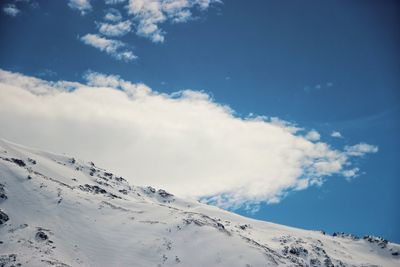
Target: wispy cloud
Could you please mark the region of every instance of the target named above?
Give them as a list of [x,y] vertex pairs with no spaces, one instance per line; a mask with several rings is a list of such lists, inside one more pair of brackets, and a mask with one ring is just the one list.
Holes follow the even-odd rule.
[[131,29],[132,23],[128,20],[120,22],[119,22],[115,24],[105,23],[98,23],[99,32],[102,34],[106,36],[113,37],[117,37],[125,35],[131,31]]
[[326,89],[333,87],[333,83],[331,82],[327,82],[325,83],[320,83],[313,85],[308,85],[303,88],[305,92],[309,93],[312,92],[321,90]]
[[[160,25],[166,22],[177,23],[185,23],[193,18],[191,10],[196,9],[202,11],[206,10],[214,3],[221,3],[221,0],[181,0],[177,1],[163,0],[131,0],[127,1],[115,0],[105,0],[106,5],[115,5],[123,2],[129,17],[123,22],[121,12],[115,8],[109,8],[105,10],[104,22],[96,22],[100,35],[94,34],[87,34],[80,39],[85,43],[97,48],[118,59],[126,61],[130,61],[136,58],[132,51],[126,48],[126,44],[121,41],[112,39],[108,39],[105,37],[112,37],[114,38],[123,36],[134,30],[137,35],[145,37],[156,43],[160,43],[164,42],[166,32],[160,28]],[[91,10],[92,7],[89,0],[69,0],[69,6],[74,9],[81,11],[82,15]],[[121,52],[122,46],[124,48]]]
[[133,52],[128,49],[126,44],[121,41],[110,39],[105,38],[100,36],[96,34],[87,34],[79,39],[86,44],[92,46],[110,55],[116,59],[126,61],[131,61],[137,58],[133,53]]
[[54,71],[49,69],[43,69],[39,71],[38,71],[36,75],[40,77],[54,77],[58,75],[57,72]]
[[118,172],[135,184],[162,187],[178,195],[206,199],[226,208],[248,207],[257,210],[255,205],[262,202],[275,203],[294,190],[303,190],[314,185],[320,185],[332,175],[342,175],[346,180],[359,174],[359,170],[352,158],[379,151],[377,147],[363,143],[335,150],[329,143],[309,141],[302,133],[300,128],[277,118],[271,119],[259,116],[243,118],[237,117],[232,109],[215,101],[206,92],[185,90],[170,94],[159,93],[143,84],[126,81],[115,75],[107,75],[91,72],[85,74],[86,84],[62,81],[50,82],[16,73],[0,70],[0,136],[19,143],[49,150],[63,152],[96,162],[101,166]]
[[88,12],[92,10],[92,7],[90,3],[90,0],[69,0],[68,6],[72,9],[74,9],[80,11],[81,15],[85,15]]
[[17,5],[12,4],[8,4],[3,7],[3,12],[9,16],[13,17],[17,16],[20,12],[20,10],[15,6]]
[[374,153],[378,152],[378,147],[369,144],[363,143],[361,143],[356,145],[350,146],[346,146],[345,149],[347,155],[354,156],[363,156],[366,154],[370,153]]

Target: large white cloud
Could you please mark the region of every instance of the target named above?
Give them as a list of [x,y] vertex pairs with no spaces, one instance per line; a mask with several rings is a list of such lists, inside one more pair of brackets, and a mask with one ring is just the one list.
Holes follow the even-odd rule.
[[156,92],[143,84],[135,84],[121,79],[117,76],[108,76],[90,72],[86,74],[87,84],[61,81],[49,82],[15,73],[0,70],[0,137],[23,144],[57,152],[65,152],[96,163],[123,175],[134,184],[154,186],[164,188],[178,195],[192,197],[208,197],[222,207],[236,207],[245,203],[277,202],[291,190],[300,190],[323,182],[326,177],[336,174],[349,178],[357,175],[358,169],[352,165],[351,158],[377,152],[377,148],[363,143],[340,150],[333,149],[328,143],[309,141],[301,129],[276,118],[268,119],[262,117],[238,118],[229,107],[218,104],[203,92],[186,90],[168,95]]

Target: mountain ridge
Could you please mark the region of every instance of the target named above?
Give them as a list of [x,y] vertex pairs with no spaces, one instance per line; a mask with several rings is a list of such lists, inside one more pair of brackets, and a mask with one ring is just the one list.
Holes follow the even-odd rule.
[[0,266],[192,266],[396,266],[400,265],[400,245],[372,236],[360,238],[344,234],[327,235],[321,232],[300,229],[247,218],[196,201],[181,199],[164,190],[130,185],[126,179],[98,167],[94,163],[25,147],[0,139]]

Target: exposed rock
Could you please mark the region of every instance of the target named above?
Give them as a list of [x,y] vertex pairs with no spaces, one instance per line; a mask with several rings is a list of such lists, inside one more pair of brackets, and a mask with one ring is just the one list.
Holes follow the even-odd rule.
[[90,174],[89,172],[90,176],[93,176],[96,171],[96,169],[94,168],[90,168]]
[[164,198],[172,197],[174,195],[172,194],[171,194],[162,189],[159,189],[158,192],[159,195]]
[[28,161],[32,164],[35,165],[37,163],[36,160],[29,158],[28,157]]
[[218,222],[217,223],[217,227],[221,229],[225,229],[225,226],[222,224]]
[[9,216],[4,212],[2,212],[4,211],[0,209],[0,225],[5,223],[5,222],[9,220]]
[[299,256],[307,256],[308,254],[308,250],[300,246],[298,247],[290,247],[289,251],[288,252],[294,255]]
[[104,194],[108,192],[104,189],[96,185],[92,185],[86,184],[84,186],[80,185],[79,184],[79,189],[83,190],[81,191],[91,192],[97,194]]
[[125,195],[127,195],[128,191],[126,189],[122,189],[120,190],[119,191],[119,192]]
[[35,236],[36,238],[36,240],[40,241],[44,241],[48,239],[48,237],[46,233],[42,231],[38,231]]
[[249,226],[250,225],[245,224],[243,225],[239,225],[239,227],[243,230],[247,229]]
[[370,235],[366,235],[368,236],[364,236],[363,239],[371,243],[377,244],[380,248],[386,248],[389,241],[381,237],[372,236]]
[[6,200],[7,198],[6,194],[5,193],[4,185],[0,183],[0,200]]
[[12,162],[13,162],[19,166],[22,167],[26,166],[25,162],[23,160],[14,158],[11,158]]
[[310,262],[310,266],[314,267],[318,267],[321,266],[321,263],[319,259],[315,258],[316,259],[311,259]]
[[7,255],[0,255],[0,267],[13,266],[14,266],[13,264],[11,265],[8,264],[14,263],[16,262],[17,256],[16,254],[9,254]]
[[333,265],[331,258],[330,260],[330,257],[326,256],[325,260],[324,261],[324,266],[329,267],[335,267],[334,263]]
[[122,177],[115,177],[115,180],[121,182],[126,182],[126,180]]
[[355,235],[342,232],[334,232],[332,235],[332,236],[337,237],[346,238],[354,240],[358,240],[360,239],[359,237]]
[[112,198],[115,198],[120,199],[122,198],[112,193],[108,193],[108,196]]

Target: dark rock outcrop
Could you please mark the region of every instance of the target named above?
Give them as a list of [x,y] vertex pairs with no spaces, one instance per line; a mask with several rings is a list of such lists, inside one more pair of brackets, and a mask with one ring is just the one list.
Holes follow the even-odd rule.
[[19,166],[22,167],[26,166],[25,162],[23,160],[14,158],[11,158],[12,162],[13,162]]
[[0,201],[2,200],[6,200],[7,198],[4,187],[4,185],[0,183]]
[[48,238],[47,234],[43,231],[38,231],[35,236],[36,240],[40,241],[44,241],[49,239]]
[[2,210],[0,208],[0,225],[3,224],[9,220],[9,216]]

